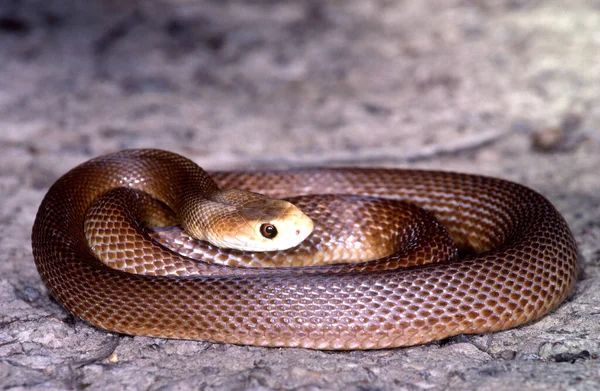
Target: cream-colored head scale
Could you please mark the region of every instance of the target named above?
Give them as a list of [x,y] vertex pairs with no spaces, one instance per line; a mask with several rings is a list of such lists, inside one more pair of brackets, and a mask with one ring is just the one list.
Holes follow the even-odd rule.
[[289,249],[298,245],[311,234],[314,227],[312,220],[294,205],[286,201],[269,198],[263,195],[239,190],[226,190],[213,194],[209,198],[196,203],[193,211],[185,208],[192,217],[187,222],[182,218],[182,225],[189,234],[201,240],[205,240],[218,247],[248,251],[272,251]]

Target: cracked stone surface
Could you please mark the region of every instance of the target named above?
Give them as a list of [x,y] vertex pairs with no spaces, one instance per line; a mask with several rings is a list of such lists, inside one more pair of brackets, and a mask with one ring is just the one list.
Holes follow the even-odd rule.
[[[260,2],[171,0],[125,1],[22,0],[0,3],[0,326],[0,384],[3,389],[201,390],[466,390],[598,390],[600,386],[600,108],[600,6],[594,0],[549,1],[352,1]],[[556,311],[529,325],[500,333],[458,337],[424,346],[376,351],[326,352],[297,349],[272,349],[115,335],[99,330],[71,316],[49,296],[37,273],[31,252],[30,235],[35,213],[48,187],[67,170],[92,157],[123,148],[158,147],[184,154],[210,170],[343,164],[456,170],[502,177],[528,185],[548,197],[565,216],[579,244],[581,272],[575,291]]]

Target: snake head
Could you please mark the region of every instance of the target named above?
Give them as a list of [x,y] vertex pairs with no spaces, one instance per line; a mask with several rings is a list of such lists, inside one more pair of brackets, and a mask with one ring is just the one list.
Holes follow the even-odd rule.
[[205,240],[218,247],[248,251],[271,251],[284,250],[297,246],[312,233],[314,226],[313,221],[297,207],[291,203],[283,200],[273,199],[260,194],[238,190],[226,190],[213,194],[209,199],[196,203],[203,209],[202,213],[191,213],[198,216],[195,224],[182,224],[188,233],[200,240]]
[[314,227],[313,221],[294,205],[286,201],[268,198],[247,204],[239,211],[240,217],[243,222],[244,227],[240,227],[235,234],[233,240],[241,243],[239,248],[248,251],[270,251],[285,250],[297,246],[312,233]]

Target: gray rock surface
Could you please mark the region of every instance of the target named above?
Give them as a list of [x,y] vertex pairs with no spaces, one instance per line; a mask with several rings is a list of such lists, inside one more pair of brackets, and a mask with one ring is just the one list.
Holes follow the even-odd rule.
[[[133,1],[24,0],[0,2],[0,299],[0,384],[2,389],[297,390],[600,390],[600,105],[600,7],[596,0],[549,1],[352,1],[260,2],[171,0]],[[122,148],[158,147],[179,152],[210,169],[342,164],[439,168],[504,177],[535,188],[554,202],[571,226],[580,247],[581,278],[571,298],[551,314],[530,325],[499,333],[455,338],[448,341],[410,348],[360,352],[325,352],[296,349],[271,349],[113,335],[73,318],[49,297],[35,269],[30,247],[30,233],[37,208],[48,187],[69,168],[91,157]]]

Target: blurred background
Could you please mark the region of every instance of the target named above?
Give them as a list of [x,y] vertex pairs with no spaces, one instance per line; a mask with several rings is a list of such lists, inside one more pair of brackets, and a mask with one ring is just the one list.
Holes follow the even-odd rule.
[[354,163],[394,164],[481,147],[499,141],[516,153],[529,152],[533,138],[541,137],[544,149],[574,149],[582,141],[589,141],[600,116],[596,106],[600,73],[600,18],[593,1],[489,1],[308,1],[88,0],[5,0],[0,3],[0,119],[2,154],[46,155],[50,162],[65,152],[77,159],[125,148],[160,147],[180,152],[214,168]]

